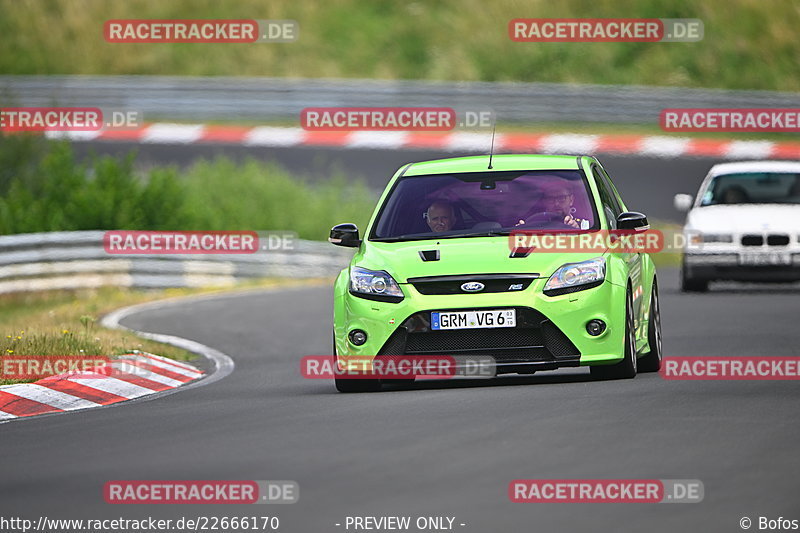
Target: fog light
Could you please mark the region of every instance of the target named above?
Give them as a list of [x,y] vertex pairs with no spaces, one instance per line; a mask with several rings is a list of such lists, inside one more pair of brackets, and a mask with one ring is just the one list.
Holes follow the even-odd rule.
[[356,346],[360,346],[364,344],[367,339],[367,335],[364,331],[356,329],[357,330],[352,330],[349,334],[349,339],[352,344]]
[[601,335],[606,329],[606,324],[601,320],[597,319],[593,319],[587,323],[586,328],[587,331],[590,335],[595,336]]

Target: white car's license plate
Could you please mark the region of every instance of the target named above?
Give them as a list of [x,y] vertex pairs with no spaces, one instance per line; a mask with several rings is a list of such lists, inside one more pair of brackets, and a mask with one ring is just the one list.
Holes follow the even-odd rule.
[[787,253],[777,252],[766,252],[762,253],[743,253],[739,255],[739,264],[742,265],[752,266],[773,265],[792,265],[792,260],[791,255]]
[[431,312],[431,329],[436,330],[468,329],[483,328],[504,328],[516,326],[516,317],[514,309],[500,309],[496,310],[484,310],[449,312]]

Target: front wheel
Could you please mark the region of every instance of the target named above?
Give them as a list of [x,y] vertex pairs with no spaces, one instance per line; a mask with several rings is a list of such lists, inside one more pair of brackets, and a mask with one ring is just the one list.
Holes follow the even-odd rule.
[[601,380],[622,379],[627,379],[635,377],[637,372],[637,359],[635,345],[635,334],[633,312],[633,305],[631,292],[629,289],[626,298],[626,314],[625,327],[624,356],[623,360],[613,365],[591,366],[590,371],[593,378]]
[[662,362],[662,340],[661,325],[660,308],[657,283],[654,278],[650,306],[650,317],[648,325],[648,343],[651,350],[639,359],[638,366],[639,372],[656,372],[660,370]]

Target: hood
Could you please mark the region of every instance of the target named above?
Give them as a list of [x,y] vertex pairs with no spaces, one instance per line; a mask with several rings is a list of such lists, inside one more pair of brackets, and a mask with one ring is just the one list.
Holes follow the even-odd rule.
[[[548,277],[563,264],[584,261],[604,255],[600,253],[558,253],[533,251],[526,257],[511,258],[508,236],[496,236],[401,242],[369,242],[364,253],[355,257],[355,264],[364,268],[387,271],[400,283],[407,283],[408,278],[428,276],[498,273],[528,274],[536,273],[543,277]],[[439,250],[439,261],[422,261],[419,251]]]
[[729,234],[776,232],[792,234],[800,234],[800,204],[789,205],[777,204],[747,204],[743,205],[717,205],[695,208],[687,216],[686,229],[709,233],[731,233]]

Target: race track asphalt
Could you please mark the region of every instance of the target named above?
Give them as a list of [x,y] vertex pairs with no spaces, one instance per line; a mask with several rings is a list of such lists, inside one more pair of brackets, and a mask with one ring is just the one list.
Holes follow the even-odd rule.
[[[191,338],[229,354],[237,365],[232,374],[218,382],[148,401],[134,401],[120,406],[26,420],[0,425],[0,516],[78,518],[278,515],[284,532],[342,532],[345,516],[369,515],[454,516],[457,532],[738,532],[740,517],[800,518],[797,405],[800,398],[797,382],[667,381],[652,373],[625,381],[593,382],[584,368],[486,381],[427,382],[376,394],[346,395],[335,393],[332,383],[301,378],[299,366],[301,356],[330,354],[331,287],[317,286],[273,292],[256,292],[174,305],[130,316],[122,322],[137,329]],[[800,355],[797,340],[798,288],[720,286],[709,294],[687,295],[677,292],[677,271],[663,269],[660,274],[666,355]],[[125,506],[105,504],[101,493],[105,481],[132,479],[296,480],[300,486],[300,501],[293,505],[225,506]],[[700,479],[705,485],[705,501],[694,504],[514,504],[507,499],[508,482],[520,478],[593,478]]]

